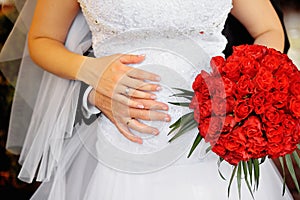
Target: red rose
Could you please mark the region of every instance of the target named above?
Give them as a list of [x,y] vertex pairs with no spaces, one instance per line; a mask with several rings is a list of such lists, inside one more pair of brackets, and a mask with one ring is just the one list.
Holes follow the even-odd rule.
[[282,63],[282,64],[278,69],[275,74],[276,76],[278,75],[285,74],[289,77],[294,73],[299,70],[297,69],[298,68],[294,65],[292,61],[288,60],[286,62]]
[[294,130],[299,126],[299,120],[294,119],[291,115],[285,114],[286,115],[282,115],[282,127],[283,127],[285,132],[285,136],[287,135],[294,134]]
[[263,113],[262,118],[263,122],[267,124],[276,125],[280,123],[282,119],[282,115],[285,113],[281,110],[279,110],[272,106],[270,106],[266,108],[265,113]]
[[206,142],[210,142],[212,146],[213,145],[214,145],[218,139],[222,130],[223,124],[223,119],[219,117],[211,117],[210,120],[209,125],[205,139]]
[[212,104],[210,99],[205,101],[204,101],[200,103],[199,108],[200,119],[201,118],[205,118],[211,116],[212,112]]
[[272,159],[280,157],[285,155],[286,153],[284,149],[284,145],[278,144],[272,144],[268,145],[268,154]]
[[276,79],[274,79],[274,86],[276,90],[281,92],[284,93],[288,93],[289,85],[289,78],[284,74],[280,74],[282,75],[276,76]]
[[269,143],[278,144],[276,145],[282,144],[284,137],[284,128],[282,126],[278,125],[276,126],[268,127],[266,130],[266,135]]
[[265,68],[263,67],[261,67],[254,80],[259,89],[265,91],[270,91],[273,85],[273,76],[271,72]]
[[233,55],[237,55],[241,56],[250,57],[256,60],[260,60],[267,52],[267,47],[261,45],[257,45],[253,44],[255,45],[241,45],[233,47]]
[[279,109],[285,107],[287,103],[288,94],[286,93],[281,92],[277,91],[274,91],[276,92],[272,93],[273,101],[273,106]]
[[264,157],[266,154],[265,148],[267,144],[267,142],[263,136],[262,129],[261,131],[262,126],[260,121],[257,117],[253,116],[252,116],[250,117],[249,117],[241,127],[242,127],[242,131],[243,131],[247,139],[247,143],[246,145],[248,154],[252,157],[250,158],[257,158]]
[[226,98],[226,113],[233,113],[234,107],[235,105],[235,101],[234,97],[230,96]]
[[198,109],[199,105],[198,98],[197,100],[197,95],[195,94],[192,98],[191,103],[190,101],[189,108],[192,109]]
[[212,110],[215,115],[222,116],[226,115],[227,105],[226,99],[219,97],[214,97],[212,100]]
[[289,108],[291,112],[292,112],[295,117],[300,118],[300,99],[297,99],[294,97],[290,99],[289,104]]
[[299,99],[300,99],[300,72],[296,73],[295,72],[291,78],[291,81],[289,91],[295,96]]
[[194,91],[200,91],[200,93],[202,88],[203,90],[203,87],[207,87],[206,84],[206,79],[211,77],[211,75],[205,71],[203,69],[200,74],[197,75],[193,83],[192,87]]
[[195,79],[193,83],[192,87],[194,91],[198,91],[201,87],[204,81],[201,74],[198,74]]
[[222,77],[224,85],[224,89],[225,91],[226,97],[231,96],[232,96],[235,86],[235,83],[233,82],[229,79],[225,77]]
[[211,96],[216,96],[224,98],[226,98],[226,96],[224,84],[223,79],[219,77],[212,77],[208,79],[207,78],[207,83],[209,92]]
[[225,77],[229,78],[230,80],[235,82],[239,80],[240,76],[240,69],[239,65],[240,63],[235,61],[227,62],[229,61],[225,62],[224,66],[223,66],[222,70],[225,75]]
[[260,67],[260,63],[258,62],[253,58],[246,58],[242,60],[241,65],[241,70],[242,74],[250,76],[251,78],[255,77]]
[[262,66],[266,68],[270,71],[272,72],[276,70],[277,70],[281,63],[282,63],[280,59],[278,59],[278,57],[274,55],[267,55],[262,59],[261,64]]
[[233,116],[229,115],[227,115],[225,119],[222,131],[222,133],[227,133],[232,131],[235,126],[237,122],[235,120]]
[[212,58],[210,62],[210,66],[212,67],[213,73],[220,75],[222,72],[222,68],[225,62],[225,59],[221,56],[216,56]]
[[254,85],[252,81],[248,75],[242,75],[236,85],[235,92],[235,94],[236,98],[240,99],[243,98],[248,95],[252,94],[254,90]]
[[226,153],[226,150],[223,145],[218,144],[218,141],[216,144],[212,146],[212,151],[214,152],[221,157],[224,157]]
[[253,106],[250,104],[248,99],[244,99],[246,100],[238,100],[236,103],[234,110],[235,119],[238,123],[239,122],[244,119],[248,117],[249,115],[253,110]]
[[202,119],[198,125],[198,129],[200,134],[203,138],[206,138],[206,134],[207,135],[210,124],[210,118],[204,118],[206,119]]
[[248,160],[249,158],[249,156],[246,151],[246,146],[247,140],[243,132],[241,127],[238,127],[231,132],[227,134],[221,134],[218,143],[221,144],[222,144],[227,151],[227,153],[224,158],[226,161],[234,165],[235,165],[241,161],[244,160]]
[[266,92],[258,92],[252,96],[250,100],[252,105],[253,105],[255,113],[257,114],[261,114],[265,112],[266,107],[269,107],[272,103],[272,95],[270,93]]

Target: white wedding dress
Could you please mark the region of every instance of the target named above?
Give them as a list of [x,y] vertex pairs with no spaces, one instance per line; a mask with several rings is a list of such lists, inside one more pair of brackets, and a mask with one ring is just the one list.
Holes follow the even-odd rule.
[[[160,128],[160,136],[152,136],[135,133],[140,135],[145,141],[142,145],[133,143],[125,139],[108,119],[102,115],[90,125],[77,125],[72,137],[66,139],[60,160],[50,181],[43,183],[31,199],[76,200],[142,200],[194,200],[227,199],[227,189],[232,167],[224,162],[219,169],[228,180],[223,181],[218,173],[217,156],[212,153],[205,154],[206,145],[201,143],[190,159],[186,157],[198,129],[193,129],[183,136],[170,143],[168,134],[170,124],[188,110],[169,104],[172,118],[171,123],[163,122],[144,122]],[[221,33],[226,19],[233,3],[229,0],[174,0],[170,1],[154,0],[149,1],[119,0],[79,0],[84,15],[92,32],[93,49],[96,57],[118,53],[141,53],[146,54],[146,59],[143,63],[134,66],[160,74],[162,78],[161,84],[164,90],[157,93],[158,100],[166,102],[182,100],[171,96],[175,92],[174,87],[190,89],[193,79],[201,69],[208,70],[209,58],[216,55],[221,55],[226,43],[225,37]],[[278,172],[270,161],[266,161],[261,167],[260,183],[258,191],[254,192],[256,200],[275,199],[293,199],[288,191],[282,196],[282,183]],[[229,199],[238,199],[237,185],[234,180]],[[243,182],[242,189],[242,200],[253,199]]]

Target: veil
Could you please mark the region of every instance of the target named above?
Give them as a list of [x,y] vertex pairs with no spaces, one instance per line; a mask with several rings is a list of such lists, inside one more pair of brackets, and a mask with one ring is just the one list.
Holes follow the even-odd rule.
[[[81,82],[66,80],[45,71],[36,65],[31,59],[28,52],[26,40],[32,17],[37,0],[15,0],[16,6],[20,13],[12,30],[0,53],[0,69],[6,78],[15,88],[14,96],[11,113],[6,147],[9,152],[16,154],[20,154],[19,161],[22,167],[18,177],[22,180],[29,183],[36,177],[37,181],[48,181],[52,172],[55,168],[57,162],[60,157],[64,139],[71,136],[72,134]],[[81,11],[76,17],[69,31],[65,45],[70,51],[82,54],[91,46],[91,33]]]

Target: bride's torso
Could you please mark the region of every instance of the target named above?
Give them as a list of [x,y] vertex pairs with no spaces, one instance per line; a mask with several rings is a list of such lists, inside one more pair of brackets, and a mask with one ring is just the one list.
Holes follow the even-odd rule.
[[225,23],[226,18],[232,7],[232,0],[153,0],[149,1],[123,0],[78,0],[82,8],[83,13],[86,18],[92,32],[93,40],[93,45],[96,56],[101,56],[98,51],[101,47],[101,43],[105,40],[127,31],[142,29],[155,29],[165,31],[171,28],[192,38],[210,55],[217,55],[221,53],[225,47],[227,41],[221,33]]
[[[173,88],[191,89],[192,82],[201,69],[208,70],[209,57],[222,54],[227,42],[222,33],[226,18],[232,6],[231,0],[155,0],[148,1],[122,0],[78,0],[82,8],[83,13],[91,30],[94,53],[96,57],[119,53],[146,54],[146,60],[136,66],[160,74],[162,78],[161,83],[163,90],[157,94],[159,101],[165,102],[183,100],[169,97],[176,92]],[[96,157],[108,166],[124,171],[139,172],[153,171],[171,164],[187,152],[187,148],[191,143],[197,130],[182,138],[171,144],[167,142],[171,136],[167,136],[170,124],[176,121],[179,117],[188,112],[188,109],[169,104],[169,113],[172,118],[171,123],[159,122],[143,122],[149,125],[159,128],[160,132],[159,136],[140,135],[144,141],[143,145],[133,143],[123,137],[112,123],[104,116],[100,117],[97,130],[98,136]],[[181,158],[180,162],[186,163],[199,158],[200,151],[191,159]],[[205,153],[205,147],[197,149]]]

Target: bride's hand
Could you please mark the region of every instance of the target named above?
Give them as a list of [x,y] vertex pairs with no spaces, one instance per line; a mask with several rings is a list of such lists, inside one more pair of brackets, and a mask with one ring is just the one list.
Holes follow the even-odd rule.
[[160,90],[160,86],[157,84],[149,83],[149,81],[156,82],[160,80],[160,77],[158,75],[139,69],[134,68],[127,65],[130,64],[136,64],[141,62],[146,58],[142,55],[136,55],[114,54],[116,55],[107,56],[99,58],[94,58],[86,57],[82,64],[80,69],[77,75],[77,79],[82,81],[90,85],[95,89],[101,94],[106,96],[130,107],[139,108],[144,108],[143,102],[133,100],[133,98],[146,99],[155,99],[156,97],[152,92]]
[[129,107],[102,94],[92,89],[88,97],[88,101],[102,111],[102,113],[106,115],[122,134],[128,139],[132,141],[140,144],[143,142],[141,138],[133,134],[129,129],[135,130],[142,133],[146,133],[156,135],[160,133],[157,128],[149,126],[140,122],[139,120],[156,121],[170,121],[171,119],[169,115],[165,113],[159,111],[167,111],[168,107],[166,104],[152,100],[148,99],[133,99],[137,102],[143,104],[145,108],[141,109]]

